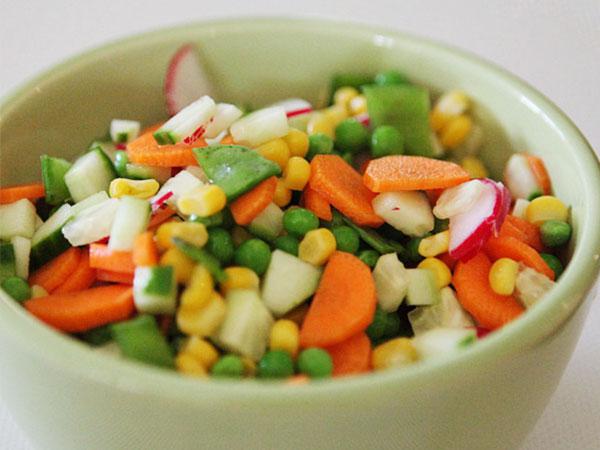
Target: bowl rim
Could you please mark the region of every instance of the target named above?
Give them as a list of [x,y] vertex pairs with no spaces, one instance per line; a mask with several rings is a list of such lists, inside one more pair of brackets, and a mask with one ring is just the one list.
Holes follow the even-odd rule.
[[[357,392],[365,393],[398,385],[404,388],[433,382],[440,377],[460,376],[467,366],[479,367],[501,358],[520,353],[534,346],[558,330],[560,326],[572,316],[593,286],[600,269],[600,228],[592,226],[600,213],[600,166],[596,155],[584,136],[567,115],[550,100],[517,76],[473,53],[427,38],[382,27],[352,22],[352,30],[348,30],[348,21],[324,19],[276,17],[244,17],[201,21],[158,29],[115,40],[69,58],[25,82],[0,99],[0,118],[18,106],[20,98],[43,83],[50,83],[61,75],[103,55],[110,55],[122,47],[162,40],[172,33],[184,34],[200,26],[209,26],[222,31],[257,29],[274,31],[296,27],[344,34],[349,33],[370,37],[373,43],[403,41],[433,52],[439,52],[477,66],[508,89],[523,93],[523,99],[543,115],[548,124],[565,135],[576,150],[573,161],[586,181],[582,195],[589,203],[581,219],[580,242],[576,245],[570,262],[557,285],[543,303],[539,303],[520,319],[509,324],[467,350],[450,358],[424,362],[407,368],[323,381],[290,389],[280,383],[264,383],[252,380],[199,382],[176,373],[93,352],[84,344],[44,326],[0,290],[0,311],[5,310],[8,314],[0,314],[0,332],[19,344],[22,350],[56,368],[116,389],[185,402],[197,403],[217,398],[226,402],[254,401],[260,396],[260,404],[275,403],[292,399],[303,401],[310,399],[323,400],[327,395],[347,399]],[[38,347],[37,342],[48,343]]]

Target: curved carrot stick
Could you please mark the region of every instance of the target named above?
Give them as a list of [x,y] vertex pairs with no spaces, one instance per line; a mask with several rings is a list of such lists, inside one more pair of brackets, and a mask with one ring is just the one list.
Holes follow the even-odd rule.
[[22,199],[36,200],[45,196],[45,192],[44,185],[40,183],[35,183],[31,184],[24,184],[0,189],[0,204],[7,204],[15,202]]
[[521,262],[525,265],[554,280],[555,276],[554,272],[535,249],[523,242],[511,236],[491,237],[484,246],[484,250],[489,257],[494,261],[503,257],[509,258]]
[[235,221],[238,225],[249,225],[273,200],[277,184],[277,178],[273,176],[260,183],[251,190],[241,196],[231,203],[230,208],[232,214]]
[[47,292],[51,292],[65,282],[77,268],[81,257],[81,250],[74,246],[41,267],[30,276],[29,281],[30,285],[38,285],[43,287]]
[[312,212],[319,218],[326,221],[331,221],[333,217],[331,206],[319,193],[314,190],[309,187],[311,186],[306,186],[303,192],[303,196],[302,198],[304,207]]
[[66,293],[80,291],[88,288],[96,281],[96,270],[90,267],[89,262],[89,252],[87,248],[81,252],[81,257],[76,268],[69,276],[65,282],[52,291],[52,294]]
[[499,233],[500,236],[511,236],[523,242],[532,247],[539,252],[543,250],[544,246],[541,240],[541,236],[539,226],[527,221],[511,215],[507,215]]
[[90,266],[97,269],[101,269],[123,273],[134,273],[135,269],[133,261],[132,252],[128,251],[116,251],[109,249],[107,245],[94,243],[90,245],[89,251],[90,253]]

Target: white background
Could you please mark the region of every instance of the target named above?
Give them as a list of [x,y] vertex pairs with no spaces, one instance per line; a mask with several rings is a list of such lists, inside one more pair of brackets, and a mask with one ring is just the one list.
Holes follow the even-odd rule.
[[[529,82],[552,99],[574,120],[596,149],[600,149],[600,0],[509,0],[499,1],[347,0],[343,1],[299,0],[292,2],[269,0],[165,1],[152,8],[149,2],[136,1],[60,0],[0,0],[0,96],[5,94],[29,77],[65,58],[110,40],[155,28],[211,18],[256,15],[297,15],[358,21],[410,32],[443,41],[471,51],[506,68]],[[524,445],[524,449],[597,449],[600,437],[600,305],[596,298],[577,349],[557,391],[546,411]],[[0,400],[0,449],[23,450],[32,448]]]

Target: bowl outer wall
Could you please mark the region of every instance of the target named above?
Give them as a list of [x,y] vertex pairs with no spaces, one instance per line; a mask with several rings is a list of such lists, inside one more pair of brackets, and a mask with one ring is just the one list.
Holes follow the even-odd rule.
[[[37,156],[46,151],[71,157],[86,145],[90,136],[101,135],[116,111],[123,118],[139,118],[148,123],[161,118],[163,69],[168,58],[180,43],[188,41],[200,42],[200,49],[231,99],[266,103],[288,93],[316,100],[324,95],[324,88],[315,95],[311,86],[323,85],[324,75],[339,70],[370,71],[386,67],[399,67],[414,80],[440,90],[459,86],[471,94],[477,103],[473,113],[487,131],[486,160],[497,171],[510,150],[526,148],[545,157],[559,196],[572,205],[576,244],[572,263],[551,295],[525,316],[451,361],[426,363],[403,371],[383,373],[295,389],[260,385],[255,382],[207,385],[156,370],[106,358],[84,350],[82,345],[37,325],[35,320],[7,301],[0,302],[0,344],[4,361],[12,360],[21,371],[3,370],[0,378],[3,397],[11,397],[10,392],[27,392],[27,377],[37,373],[57,375],[39,395],[44,396],[49,386],[60,391],[59,379],[72,379],[80,394],[86,385],[104,393],[95,404],[108,396],[121,395],[140,405],[160,399],[175,409],[206,412],[207,404],[217,405],[226,413],[236,407],[253,415],[256,408],[274,408],[279,426],[290,425],[308,413],[315,414],[315,404],[337,406],[341,425],[358,412],[349,406],[391,397],[399,406],[436,393],[442,403],[449,401],[458,408],[472,400],[463,389],[468,378],[490,388],[490,371],[514,365],[520,374],[531,370],[539,361],[540,349],[530,350],[559,328],[574,312],[593,283],[598,271],[599,232],[596,226],[600,196],[598,163],[587,143],[570,121],[549,101],[517,79],[466,54],[416,38],[363,26],[314,21],[261,19],[206,23],[157,32],[112,44],[65,63],[28,83],[3,103],[0,139],[0,183],[14,183],[22,176],[37,179]],[[539,397],[529,416],[535,417],[545,403]],[[507,398],[518,398],[515,387],[503,386]],[[553,377],[559,376],[566,362],[553,365]],[[560,353],[568,355],[572,348],[565,339]],[[294,411],[285,419],[282,406]],[[545,387],[544,396],[549,396],[553,388]],[[391,410],[382,407],[378,417]],[[436,423],[441,418],[432,412]]]

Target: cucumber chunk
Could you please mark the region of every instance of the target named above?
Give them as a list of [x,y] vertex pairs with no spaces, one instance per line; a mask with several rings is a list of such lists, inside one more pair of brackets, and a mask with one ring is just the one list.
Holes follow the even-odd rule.
[[112,180],[117,176],[112,162],[101,149],[96,147],[76,160],[72,167],[65,174],[64,180],[72,199],[76,202],[78,202],[100,191],[107,191]]
[[424,333],[414,338],[413,343],[415,349],[420,359],[425,360],[450,356],[455,353],[474,343],[477,339],[476,330],[473,328],[464,329],[454,328],[435,328]]
[[36,211],[34,206],[28,199],[22,199],[9,204],[0,205],[0,239],[8,240],[15,236],[21,236],[26,238],[30,238],[35,234],[36,220]]
[[76,217],[80,215],[84,211],[92,207],[102,203],[109,199],[108,193],[105,191],[100,191],[73,205],[71,211],[73,216]]
[[380,256],[373,271],[373,276],[375,283],[378,303],[381,309],[386,312],[393,312],[397,310],[407,294],[410,281],[409,275],[402,262],[399,261],[395,252]]
[[146,200],[127,196],[120,198],[120,203],[118,207],[112,224],[108,246],[110,249],[120,251],[128,251],[132,249],[136,237],[146,229],[148,225],[151,213],[150,203]]
[[20,236],[14,236],[10,241],[13,246],[14,253],[15,257],[15,267],[16,275],[21,278],[27,280],[29,275],[29,267],[31,247],[31,240]]
[[451,287],[444,287],[440,292],[440,302],[435,305],[418,307],[408,313],[408,318],[415,335],[420,335],[434,328],[467,328],[476,326],[472,318],[462,307],[458,301],[454,292]]
[[283,229],[283,217],[284,213],[280,207],[273,203],[270,203],[248,226],[248,230],[253,234],[261,238],[270,242],[274,241],[281,233]]
[[0,282],[5,280],[16,275],[16,271],[15,256],[13,245],[9,242],[0,241]]
[[72,246],[69,243],[62,234],[62,229],[65,224],[73,218],[71,205],[66,204],[62,206],[40,226],[33,236],[31,243],[31,260],[33,269],[39,267],[57,256]]
[[407,269],[409,280],[408,289],[406,299],[406,303],[411,306],[428,305],[433,305],[439,303],[440,299],[440,291],[437,287],[434,273],[428,269]]
[[42,155],[40,159],[41,163],[42,178],[45,189],[45,198],[47,203],[51,205],[58,205],[63,203],[71,197],[65,181],[65,175],[72,166],[70,162],[61,158],[57,158],[46,155]]
[[31,289],[25,280],[17,276],[13,276],[5,279],[1,282],[0,287],[10,296],[16,301],[20,303],[31,298]]
[[90,207],[83,210],[72,220],[67,223],[62,229],[63,236],[67,239],[72,246],[79,246],[86,245],[104,238],[110,235],[111,229],[120,203],[117,198],[108,199],[101,203]]
[[138,136],[141,128],[140,122],[130,120],[112,119],[110,126],[110,135],[113,142],[118,143],[125,143],[129,142],[134,139]]
[[155,266],[151,267],[137,267],[135,271],[133,287],[134,301],[136,308],[140,313],[157,314],[174,314],[176,307],[177,284],[175,278],[175,274],[172,266]]

